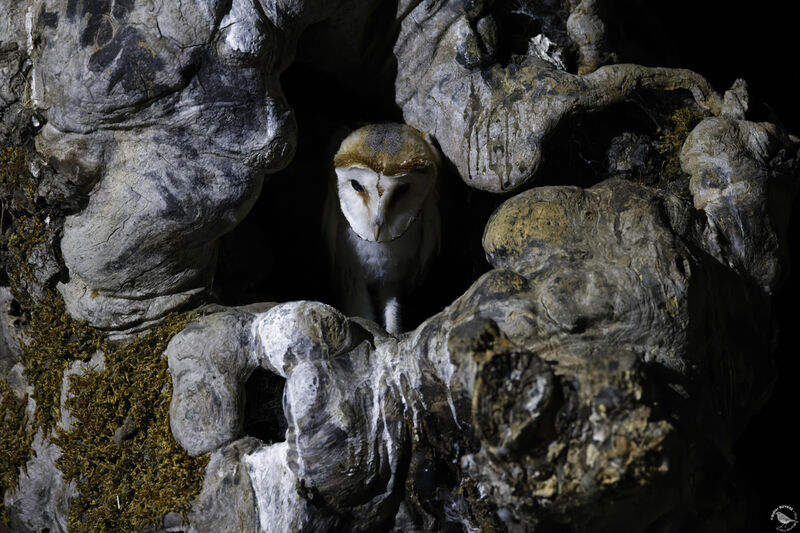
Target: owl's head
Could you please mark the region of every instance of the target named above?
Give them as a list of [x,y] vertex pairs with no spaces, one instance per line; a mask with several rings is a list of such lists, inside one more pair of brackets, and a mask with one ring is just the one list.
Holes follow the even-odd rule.
[[355,131],[345,138],[334,158],[339,201],[342,212],[353,230],[359,237],[367,241],[386,242],[396,239],[404,233],[418,216],[426,200],[433,192],[440,162],[438,152],[423,133],[407,125],[393,123],[368,125]]

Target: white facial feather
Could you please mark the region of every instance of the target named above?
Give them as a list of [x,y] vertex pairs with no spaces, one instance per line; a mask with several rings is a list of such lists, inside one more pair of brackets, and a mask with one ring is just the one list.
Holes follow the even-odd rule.
[[399,238],[418,216],[427,197],[431,192],[433,181],[430,171],[418,171],[396,176],[384,176],[370,169],[359,166],[336,169],[338,192],[341,210],[353,231],[362,239],[375,242],[388,242]]

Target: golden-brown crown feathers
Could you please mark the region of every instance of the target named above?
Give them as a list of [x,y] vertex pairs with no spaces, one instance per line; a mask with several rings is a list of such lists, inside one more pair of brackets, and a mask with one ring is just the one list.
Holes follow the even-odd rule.
[[358,165],[366,167],[385,176],[391,176],[428,169],[435,170],[439,162],[438,152],[431,145],[424,134],[409,125],[394,123],[373,124],[362,127],[354,131],[343,140],[334,158],[334,167],[343,168]]

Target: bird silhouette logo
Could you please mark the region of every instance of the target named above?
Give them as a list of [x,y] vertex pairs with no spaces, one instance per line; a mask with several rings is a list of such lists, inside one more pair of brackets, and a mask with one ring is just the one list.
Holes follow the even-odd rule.
[[776,526],[776,531],[785,532],[793,530],[798,524],[797,515],[793,508],[787,505],[780,505],[771,513],[771,520]]

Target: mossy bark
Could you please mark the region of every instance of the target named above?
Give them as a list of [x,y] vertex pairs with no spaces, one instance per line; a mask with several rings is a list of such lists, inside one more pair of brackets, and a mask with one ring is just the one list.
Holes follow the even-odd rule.
[[[169,512],[185,513],[201,487],[208,457],[190,458],[171,436],[168,412],[173,389],[163,352],[171,337],[185,326],[191,314],[171,314],[151,329],[122,341],[110,341],[106,332],[68,316],[61,295],[53,289],[52,280],[42,279],[32,258],[38,247],[57,245],[58,230],[54,221],[58,216],[37,199],[37,181],[29,172],[25,146],[0,148],[4,227],[8,226],[2,241],[7,250],[4,263],[13,295],[21,309],[23,326],[19,341],[24,375],[31,386],[35,409],[31,420],[26,413],[27,396],[18,395],[5,380],[0,381],[0,432],[4,438],[0,453],[0,488],[3,492],[16,490],[20,471],[31,457],[33,434],[38,430],[63,450],[57,463],[66,481],[75,483],[78,492],[69,509],[69,531],[137,531],[159,522]],[[97,354],[103,354],[104,368],[68,376],[66,400],[62,406],[63,375],[74,361],[87,361]],[[62,407],[67,408],[72,422],[64,428]]]

